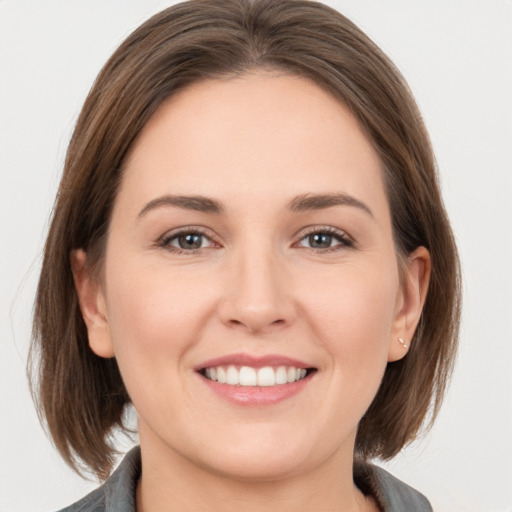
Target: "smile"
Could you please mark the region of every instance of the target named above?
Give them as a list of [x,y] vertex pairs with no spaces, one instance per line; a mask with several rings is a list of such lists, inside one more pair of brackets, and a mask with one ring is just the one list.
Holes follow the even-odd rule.
[[230,365],[228,366],[218,366],[205,368],[200,373],[207,379],[223,384],[234,386],[257,386],[264,387],[277,386],[296,382],[305,378],[313,369],[298,368],[293,366],[277,366],[279,367],[267,366],[257,368],[249,366],[240,366]]
[[254,355],[240,353],[238,354],[230,354],[206,361],[194,368],[204,384],[217,395],[237,405],[248,406],[265,406],[275,404],[299,394],[306,387],[310,387],[314,375],[318,372],[317,368],[303,361],[278,354]]

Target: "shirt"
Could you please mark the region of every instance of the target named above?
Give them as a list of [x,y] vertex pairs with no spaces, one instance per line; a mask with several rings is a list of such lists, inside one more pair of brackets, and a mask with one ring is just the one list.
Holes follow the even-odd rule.
[[[137,483],[141,473],[141,464],[140,447],[136,447],[129,452],[118,467],[103,485],[72,505],[61,510],[60,512],[136,512],[135,496]],[[370,464],[360,464],[355,467],[354,476],[356,484],[365,494],[369,494],[375,498],[383,512],[432,512],[432,507],[424,496],[383,469]]]

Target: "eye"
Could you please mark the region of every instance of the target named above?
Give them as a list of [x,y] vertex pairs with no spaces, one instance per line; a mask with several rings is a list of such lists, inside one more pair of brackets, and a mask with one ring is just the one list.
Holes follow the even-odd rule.
[[205,246],[206,237],[204,235],[197,233],[189,233],[176,236],[170,243],[170,245],[175,245],[182,249],[197,249],[201,248]]
[[215,244],[210,238],[200,231],[194,230],[189,230],[185,230],[164,235],[159,243],[160,246],[172,251],[179,252],[193,252],[205,248],[211,247]]
[[317,250],[334,250],[346,247],[353,247],[354,243],[346,234],[333,228],[322,228],[310,232],[301,238],[297,245],[300,247]]

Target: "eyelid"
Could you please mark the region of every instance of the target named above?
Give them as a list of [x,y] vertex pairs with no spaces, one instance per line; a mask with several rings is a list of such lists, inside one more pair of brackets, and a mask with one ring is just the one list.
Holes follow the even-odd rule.
[[206,248],[188,249],[183,249],[176,247],[170,245],[170,242],[180,236],[188,234],[197,234],[203,236],[211,242],[212,246],[216,246],[220,247],[220,243],[218,242],[214,233],[210,230],[202,226],[190,225],[192,226],[184,226],[167,231],[157,239],[156,244],[159,247],[165,248],[171,252],[179,253],[194,254],[199,251],[203,250]]
[[[216,234],[209,229],[202,226],[193,225],[189,226],[184,226],[167,231],[156,240],[156,245],[172,252],[179,253],[194,254],[202,250],[216,246],[221,248],[221,245],[217,238]],[[325,233],[338,239],[340,243],[332,247],[326,248],[315,248],[301,247],[304,249],[309,249],[315,252],[328,252],[343,248],[351,248],[356,246],[355,240],[343,230],[334,227],[329,225],[312,225],[301,229],[294,237],[296,241],[291,245],[297,247],[304,238],[315,233]],[[170,245],[170,242],[178,237],[187,234],[197,234],[203,236],[211,242],[211,246],[194,249],[183,249],[176,247]]]
[[316,233],[324,233],[333,236],[340,240],[340,244],[332,247],[322,249],[303,247],[305,249],[309,249],[316,252],[327,252],[339,249],[340,248],[352,248],[356,246],[356,242],[346,231],[327,225],[312,225],[314,226],[309,226],[302,229],[297,233],[295,237],[298,240],[292,245],[296,246],[306,237]]

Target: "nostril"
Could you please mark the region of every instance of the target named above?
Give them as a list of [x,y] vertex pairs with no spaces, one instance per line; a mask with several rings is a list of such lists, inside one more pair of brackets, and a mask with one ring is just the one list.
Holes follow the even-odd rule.
[[279,319],[273,320],[269,322],[264,319],[260,319],[250,318],[240,320],[235,318],[228,320],[229,325],[233,328],[238,329],[246,329],[251,332],[255,334],[260,333],[271,331],[285,327],[288,322],[284,319]]

